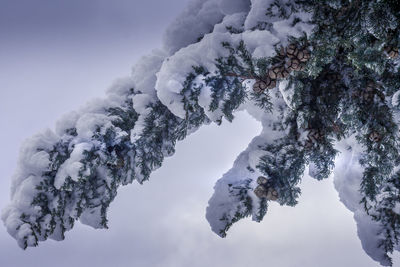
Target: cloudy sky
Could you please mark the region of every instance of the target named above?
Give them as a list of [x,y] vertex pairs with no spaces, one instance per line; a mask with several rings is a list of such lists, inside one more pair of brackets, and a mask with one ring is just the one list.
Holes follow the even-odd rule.
[[[219,127],[213,125],[205,127],[178,144],[175,156],[166,160],[163,166],[152,175],[151,180],[142,186],[134,184],[121,189],[109,212],[109,230],[96,230],[79,224],[66,235],[66,240],[61,242],[49,240],[23,252],[7,233],[4,226],[0,224],[0,267],[88,266],[193,267],[197,266],[240,267],[244,266],[315,267],[319,266],[364,267],[379,266],[365,254],[357,237],[357,231],[351,213],[340,203],[331,178],[319,183],[306,176],[302,186],[303,193],[298,206],[294,208],[271,205],[269,213],[261,224],[245,220],[238,223],[230,230],[227,238],[223,239],[212,233],[205,217],[205,210],[215,181],[230,168],[235,158],[261,130],[260,125],[247,114],[239,113],[233,124],[225,123]],[[116,78],[129,75],[131,67],[139,57],[161,46],[163,32],[170,21],[181,11],[188,0],[4,0],[0,2],[0,208],[5,206],[9,199],[10,178],[16,166],[19,146],[24,139],[45,128],[52,127],[62,114],[78,108],[94,97],[102,97],[106,89]],[[395,265],[400,266],[400,257],[396,253]]]

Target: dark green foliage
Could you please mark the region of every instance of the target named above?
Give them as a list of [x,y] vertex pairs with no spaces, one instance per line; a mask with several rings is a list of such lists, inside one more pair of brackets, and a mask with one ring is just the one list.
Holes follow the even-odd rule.
[[221,237],[225,237],[226,233],[233,224],[243,218],[247,217],[251,215],[252,205],[252,201],[248,194],[251,189],[250,184],[252,179],[247,179],[240,182],[233,184],[229,184],[229,194],[235,199],[234,203],[238,203],[235,208],[236,212],[234,214],[233,218],[229,218],[226,213],[220,220],[225,223],[225,228],[221,230],[219,234]]
[[387,4],[391,10],[396,11],[393,13],[399,17],[400,13],[400,2],[396,0],[384,0],[385,4],[386,2]]
[[301,192],[299,187],[297,186],[302,178],[305,166],[305,158],[304,151],[297,145],[291,140],[285,139],[287,140],[282,140],[277,144],[267,146],[263,149],[268,152],[266,155],[260,158],[260,162],[257,167],[272,180],[273,187],[279,192],[279,204],[293,206],[297,204],[297,199]]
[[[399,134],[398,120],[400,109],[399,93],[400,87],[400,60],[389,53],[398,49],[400,44],[400,6],[398,1],[386,0],[369,1],[365,0],[296,0],[287,2],[276,0],[264,12],[271,20],[279,18],[290,19],[294,13],[302,10],[313,14],[312,21],[314,28],[311,35],[303,35],[297,38],[289,37],[288,43],[311,52],[311,58],[305,63],[305,69],[293,71],[285,81],[286,87],[273,90],[274,95],[268,91],[260,93],[246,90],[243,80],[261,80],[266,78],[272,67],[285,66],[288,59],[284,54],[278,54],[283,44],[276,44],[276,56],[269,58],[253,58],[244,41],[233,44],[226,42],[221,44],[228,52],[227,56],[215,59],[215,70],[213,74],[203,66],[195,66],[188,75],[179,94],[185,114],[180,119],[157,99],[146,106],[148,112],[143,115],[134,109],[132,97],[143,93],[131,89],[120,107],[109,107],[103,111],[111,123],[98,126],[90,141],[92,147],[84,151],[84,156],[77,180],[67,176],[61,187],[54,186],[58,169],[70,158],[76,144],[74,139],[78,134],[75,128],[67,129],[61,138],[48,153],[50,165],[36,185],[36,195],[31,205],[39,209],[35,218],[23,213],[20,221],[30,225],[35,244],[50,237],[63,240],[65,231],[72,228],[75,220],[83,218],[86,211],[97,215],[94,227],[107,228],[106,211],[115,197],[119,186],[137,181],[141,183],[149,179],[151,173],[162,165],[164,157],[174,154],[176,142],[203,125],[212,122],[222,123],[223,118],[231,122],[234,118],[234,113],[245,101],[250,101],[266,113],[274,111],[276,120],[267,128],[281,135],[258,146],[263,153],[254,169],[248,167],[249,175],[259,171],[268,178],[268,183],[279,195],[277,202],[282,205],[295,206],[301,192],[298,185],[308,164],[312,167],[313,177],[319,180],[327,178],[331,174],[337,152],[334,146],[337,141],[354,136],[363,149],[360,162],[364,170],[360,186],[361,202],[367,214],[381,226],[382,241],[379,245],[390,263],[389,253],[399,244],[400,232],[400,215],[393,210],[400,209]],[[220,219],[224,224],[219,233],[223,237],[234,222],[251,215],[257,221],[261,221],[267,211],[268,201],[264,198],[254,200],[254,180],[246,176],[237,182],[227,185],[233,212],[224,214]],[[210,103],[206,106],[198,101],[206,87],[210,92]],[[261,21],[253,30],[272,30],[273,22]],[[282,100],[282,94],[291,95],[279,108],[274,107],[273,99]],[[143,128],[136,139],[132,138],[131,132],[138,123]],[[241,34],[245,29],[226,26],[229,34]],[[302,22],[300,17],[293,17],[291,23],[293,27]]]

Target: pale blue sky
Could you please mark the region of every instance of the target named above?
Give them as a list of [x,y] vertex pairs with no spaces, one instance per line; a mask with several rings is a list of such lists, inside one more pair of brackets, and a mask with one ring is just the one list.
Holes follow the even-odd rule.
[[[240,113],[234,124],[224,123],[220,128],[214,125],[205,127],[177,145],[177,155],[166,160],[163,167],[152,175],[151,180],[142,186],[136,184],[123,187],[109,210],[109,230],[95,230],[77,223],[75,229],[66,233],[66,241],[56,242],[51,240],[41,243],[39,247],[22,251],[7,233],[4,226],[0,224],[0,267],[90,266],[189,267],[201,266],[236,267],[248,266],[307,267],[333,266],[348,267],[372,267],[378,265],[365,254],[357,237],[356,227],[351,214],[339,201],[331,179],[319,182],[305,176],[300,204],[294,208],[271,205],[269,213],[263,222],[258,224],[246,219],[234,226],[225,240],[211,232],[205,217],[205,210],[215,181],[230,168],[235,158],[260,131],[260,125],[246,114]],[[5,206],[9,198],[10,178],[15,168],[20,144],[26,138],[47,127],[53,127],[56,120],[64,113],[76,109],[94,97],[102,97],[115,78],[129,75],[131,67],[139,57],[160,46],[163,32],[168,23],[181,11],[188,0],[113,0],[0,0],[0,176],[0,208]],[[396,263],[400,262],[397,254]]]

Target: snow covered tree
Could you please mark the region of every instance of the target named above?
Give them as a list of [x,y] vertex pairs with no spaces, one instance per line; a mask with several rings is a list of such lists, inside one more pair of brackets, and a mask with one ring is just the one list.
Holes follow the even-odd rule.
[[395,250],[400,250],[400,147],[398,142],[400,117],[400,62],[398,49],[400,45],[400,5],[398,1],[389,0],[196,0],[172,23],[166,32],[163,49],[154,52],[137,63],[131,76],[116,83],[109,91],[106,99],[93,102],[78,112],[73,112],[60,120],[55,131],[47,130],[26,141],[22,149],[18,168],[12,181],[11,202],[2,212],[2,218],[9,232],[23,249],[48,239],[62,240],[66,231],[72,229],[76,220],[96,228],[107,228],[107,209],[115,197],[119,186],[148,180],[152,171],[160,167],[165,157],[173,155],[175,144],[205,124],[232,121],[237,110],[245,110],[262,123],[263,130],[238,157],[233,166],[216,184],[206,214],[213,231],[224,238],[228,229],[238,220],[250,216],[256,221],[261,221],[267,212],[269,200],[294,207],[301,192],[298,186],[306,169],[318,180],[328,178],[336,164],[335,185],[342,201],[354,214],[363,248],[375,260],[386,266],[392,265],[390,254]]

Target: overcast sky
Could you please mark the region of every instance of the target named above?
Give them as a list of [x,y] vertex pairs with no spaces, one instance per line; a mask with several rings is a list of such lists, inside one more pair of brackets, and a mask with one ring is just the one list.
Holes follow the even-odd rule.
[[[362,251],[352,214],[339,201],[331,179],[317,182],[306,176],[302,187],[303,193],[296,208],[281,207],[273,203],[263,223],[255,223],[248,219],[238,223],[229,231],[227,239],[221,239],[212,232],[205,218],[205,210],[216,180],[230,168],[235,158],[261,130],[260,125],[247,114],[239,113],[233,124],[225,123],[221,126],[206,126],[177,145],[177,152],[173,158],[168,158],[161,169],[157,170],[143,186],[134,184],[121,189],[109,212],[109,230],[95,230],[77,223],[74,229],[66,234],[66,240],[59,242],[49,240],[23,252],[0,224],[0,267],[97,266],[179,267],[196,266],[241,267],[245,266],[310,267],[330,267],[379,266]],[[94,97],[101,97],[116,78],[129,75],[132,66],[138,58],[161,46],[163,32],[168,23],[182,10],[186,0],[0,0],[0,207],[6,205],[9,198],[10,178],[15,168],[21,141],[46,127],[51,127],[62,114],[78,108]],[[396,253],[395,265],[400,266],[400,259]]]

